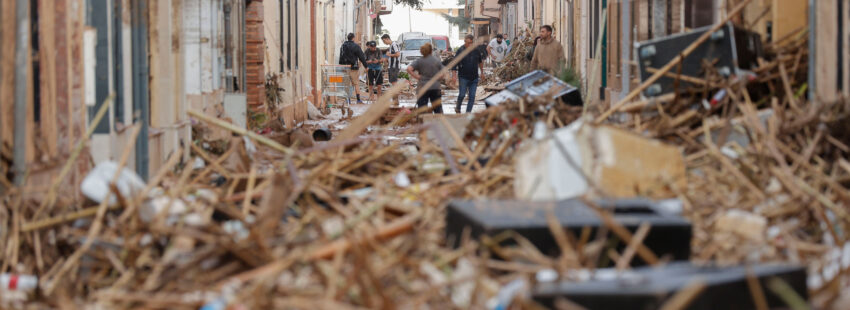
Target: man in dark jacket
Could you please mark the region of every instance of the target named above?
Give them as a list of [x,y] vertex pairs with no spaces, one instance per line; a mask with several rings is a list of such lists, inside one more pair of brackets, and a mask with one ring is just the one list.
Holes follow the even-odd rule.
[[362,63],[364,67],[367,66],[365,55],[359,45],[353,41],[355,36],[352,32],[347,35],[347,41],[343,43],[340,52],[340,56],[339,65],[350,65],[349,74],[351,85],[354,89],[356,95],[357,103],[362,104],[359,87],[359,71],[358,60]]
[[[466,55],[455,67],[458,73],[459,91],[455,112],[459,114],[461,111],[462,102],[468,91],[469,99],[466,110],[467,114],[471,112],[474,104],[477,87],[479,80],[479,70],[480,76],[484,75],[483,67],[484,55],[479,49]],[[457,52],[458,56],[466,49],[473,48],[474,36],[468,34],[465,38],[464,44]]]

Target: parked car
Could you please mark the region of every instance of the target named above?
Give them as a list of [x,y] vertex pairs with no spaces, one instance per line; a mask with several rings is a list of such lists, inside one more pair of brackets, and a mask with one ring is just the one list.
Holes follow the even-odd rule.
[[433,40],[428,36],[420,36],[418,37],[411,37],[405,40],[402,48],[400,60],[401,65],[405,67],[409,64],[418,59],[422,57],[422,55],[419,50],[421,46],[427,43],[434,45]]

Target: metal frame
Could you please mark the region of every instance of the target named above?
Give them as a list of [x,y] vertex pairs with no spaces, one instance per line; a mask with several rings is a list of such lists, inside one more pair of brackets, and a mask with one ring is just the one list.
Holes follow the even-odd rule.
[[14,145],[13,166],[15,177],[15,185],[22,186],[25,180],[26,162],[26,135],[27,103],[27,86],[29,81],[28,70],[29,63],[28,58],[30,38],[30,5],[29,0],[17,0],[16,7],[17,31],[15,57],[16,61],[15,76],[15,96],[14,113],[15,117],[14,128]]
[[135,153],[136,167],[136,171],[144,180],[148,180],[149,172],[148,128],[150,122],[149,91],[148,78],[149,80],[148,47],[147,0],[131,0],[131,20],[132,26],[131,35],[132,39],[133,85],[133,97],[134,123],[139,123],[141,126],[141,130],[136,142]]
[[[321,65],[322,93],[322,97],[345,97],[349,102],[351,95],[351,89],[349,86],[351,83],[348,70],[350,70],[350,66],[346,65]],[[342,78],[341,82],[331,82],[330,77],[340,77]],[[328,103],[327,106],[329,109],[332,105],[332,103]],[[324,100],[326,102],[330,101]]]

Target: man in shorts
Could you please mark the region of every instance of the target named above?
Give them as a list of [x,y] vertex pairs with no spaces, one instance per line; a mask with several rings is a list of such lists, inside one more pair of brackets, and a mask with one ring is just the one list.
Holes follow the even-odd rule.
[[[382,65],[382,55],[381,51],[377,49],[377,45],[375,41],[369,41],[367,44],[366,58],[367,74],[367,83],[369,90],[369,97],[373,102],[382,95],[383,76]],[[375,88],[377,88],[377,97],[374,97],[376,92]]]
[[367,66],[365,56],[359,45],[353,41],[355,34],[350,32],[347,36],[347,40],[341,47],[339,65],[350,65],[349,76],[351,85],[354,89],[356,95],[357,103],[360,104],[362,103],[360,96],[359,83],[359,71],[358,60],[365,66]]

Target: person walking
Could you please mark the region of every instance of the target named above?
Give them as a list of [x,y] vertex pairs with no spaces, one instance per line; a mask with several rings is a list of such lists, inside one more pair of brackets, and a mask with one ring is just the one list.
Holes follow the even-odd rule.
[[[434,113],[442,114],[440,80],[443,76],[438,75],[443,66],[440,60],[432,56],[433,48],[430,43],[425,43],[420,49],[422,57],[413,62],[407,69],[408,74],[413,78],[418,80],[417,87],[417,93],[423,93],[417,100],[417,106],[421,108],[427,106],[429,101],[434,109]],[[427,89],[425,87],[428,82],[437,78]]]
[[504,40],[502,34],[497,34],[495,38],[490,41],[486,49],[489,56],[494,66],[499,65],[504,59],[508,48],[507,44]]
[[[471,112],[474,104],[477,87],[479,80],[479,70],[480,76],[484,76],[484,68],[483,64],[484,60],[483,55],[477,51],[473,51],[465,56],[455,67],[458,73],[459,92],[455,110],[456,113],[460,114],[463,101],[468,91],[468,101],[466,109],[467,114]],[[473,45],[474,39],[474,35],[467,35],[464,40],[464,45],[458,49],[457,54],[460,55],[465,49],[475,48]]]
[[[384,34],[381,38],[384,44],[389,45],[386,55],[389,59],[388,60],[387,73],[390,84],[394,86],[398,82],[399,74],[400,67],[399,66],[400,62],[401,50],[397,42],[393,42],[388,34]],[[396,104],[398,103],[398,98],[397,96],[393,99]]]
[[558,75],[563,68],[565,60],[563,45],[552,37],[552,27],[548,25],[543,25],[540,29],[540,39],[534,50],[534,54],[531,61],[532,69],[543,70],[554,75]]
[[359,87],[359,70],[358,61],[363,64],[364,68],[367,65],[364,53],[358,44],[353,41],[355,36],[352,32],[347,35],[347,41],[343,43],[340,49],[340,56],[339,65],[350,65],[350,69],[348,73],[350,78],[351,87],[353,87],[356,95],[357,103],[362,104]]
[[[377,49],[377,45],[375,41],[369,41],[367,44],[366,58],[367,68],[367,83],[369,90],[369,100],[374,101],[382,95],[383,76],[382,65],[383,60],[381,51]],[[374,95],[377,91],[377,96]]]

